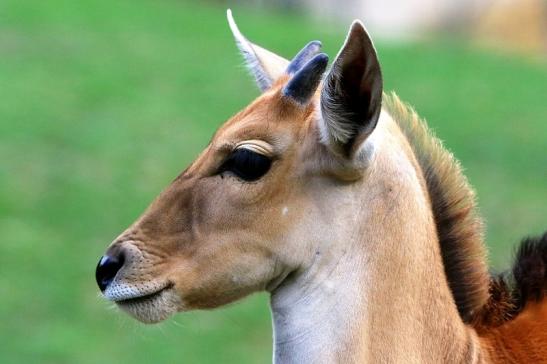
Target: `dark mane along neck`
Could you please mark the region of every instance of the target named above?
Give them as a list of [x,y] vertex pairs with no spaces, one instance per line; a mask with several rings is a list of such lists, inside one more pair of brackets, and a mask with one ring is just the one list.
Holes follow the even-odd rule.
[[470,322],[474,314],[482,308],[489,298],[489,277],[486,259],[486,249],[483,242],[482,221],[476,210],[474,193],[462,171],[460,164],[433,134],[412,108],[404,104],[394,93],[384,96],[384,105],[386,109],[402,130],[408,140],[422,170],[434,216],[446,277],[460,315],[464,322]]

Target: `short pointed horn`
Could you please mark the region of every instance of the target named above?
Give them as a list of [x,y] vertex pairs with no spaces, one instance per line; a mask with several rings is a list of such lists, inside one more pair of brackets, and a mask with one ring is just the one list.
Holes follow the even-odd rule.
[[320,41],[315,40],[310,42],[300,50],[298,54],[292,59],[287,68],[287,73],[291,75],[294,74],[298,71],[314,56],[320,52],[322,45]]
[[328,63],[328,55],[321,53],[316,55],[303,66],[290,80],[283,89],[283,94],[287,97],[289,97],[302,105],[308,104],[316,90],[321,80]]

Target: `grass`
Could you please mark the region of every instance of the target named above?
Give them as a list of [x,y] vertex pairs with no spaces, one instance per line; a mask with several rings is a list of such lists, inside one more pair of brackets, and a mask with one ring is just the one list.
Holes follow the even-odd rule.
[[[0,156],[0,230],[3,238],[0,247],[0,330],[2,363],[146,363],[150,362],[253,363],[270,361],[270,322],[266,295],[256,295],[227,309],[181,315],[159,326],[145,327],[112,309],[99,296],[94,281],[94,266],[110,240],[135,219],[153,197],[194,158],[220,124],[258,94],[242,66],[224,19],[223,7],[165,0],[24,1],[6,0],[0,3]],[[492,263],[498,267],[506,266],[512,247],[522,235],[542,232],[547,214],[547,156],[545,152],[547,71],[546,65],[530,60],[473,49],[454,41],[439,40],[411,45],[381,44],[379,50],[388,90],[394,89],[423,115],[461,160],[478,192],[481,209],[487,220]],[[344,28],[312,23],[294,15],[234,9],[242,29],[253,39],[289,57],[310,39],[321,39],[332,57],[344,39]]]

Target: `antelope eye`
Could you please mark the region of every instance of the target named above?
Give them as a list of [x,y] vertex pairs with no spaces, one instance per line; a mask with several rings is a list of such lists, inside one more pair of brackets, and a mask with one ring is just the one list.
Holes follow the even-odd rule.
[[240,148],[233,151],[223,163],[219,170],[219,175],[225,172],[229,172],[243,180],[249,182],[255,181],[259,179],[268,172],[271,166],[272,160],[269,158],[263,155],[244,148]]

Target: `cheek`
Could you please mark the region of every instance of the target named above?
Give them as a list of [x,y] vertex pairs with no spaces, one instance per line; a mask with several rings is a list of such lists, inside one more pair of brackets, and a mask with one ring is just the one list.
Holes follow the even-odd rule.
[[257,247],[245,247],[241,244],[229,244],[225,242],[213,246],[207,246],[192,258],[192,261],[182,262],[185,268],[180,270],[176,276],[172,279],[182,299],[184,307],[189,309],[202,308],[213,308],[239,299],[253,292],[263,290],[266,284],[274,278],[275,259],[267,249],[256,249]]
[[290,245],[294,244],[304,246],[302,238],[293,236],[299,221],[306,210],[301,195],[293,197],[284,183],[265,180],[258,183],[244,184],[231,177],[213,177],[202,181],[192,192],[192,240],[176,260],[171,278],[186,308],[212,308],[239,299],[252,292],[264,289],[269,282],[288,269],[297,266],[300,248]]
[[293,238],[294,233],[300,231],[299,226],[314,212],[315,206],[310,206],[309,200],[297,181],[285,180],[274,180],[274,178],[266,178],[259,183],[241,183],[231,176],[211,181],[202,189],[198,190],[200,203],[195,209],[199,211],[200,219],[195,221],[196,229],[205,240],[214,242],[224,241],[229,244],[243,243],[249,249],[253,247],[269,249],[274,254],[281,256],[287,254],[292,244],[300,244],[303,240],[301,234],[297,234],[299,239]]
[[280,216],[281,206],[285,198],[283,192],[268,178],[252,183],[244,183],[232,176],[227,176],[223,178],[216,176],[205,180],[194,192],[194,204],[192,212],[195,216],[194,221],[200,231],[206,234],[219,233],[236,230],[245,230],[258,232],[266,230],[271,226],[275,224]]

